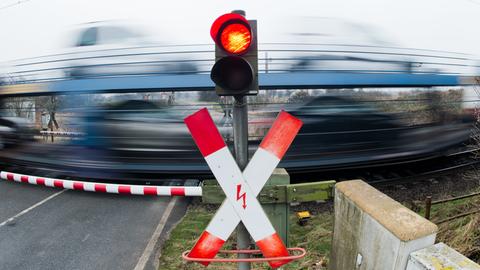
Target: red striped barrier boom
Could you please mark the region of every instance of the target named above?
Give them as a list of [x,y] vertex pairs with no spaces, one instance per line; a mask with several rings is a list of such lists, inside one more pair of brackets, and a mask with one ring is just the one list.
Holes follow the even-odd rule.
[[136,185],[116,184],[92,182],[72,180],[65,180],[19,174],[5,171],[0,171],[0,178],[7,181],[21,182],[26,183],[66,189],[105,193],[121,194],[140,195],[165,196],[202,196],[202,188],[198,186],[164,186]]

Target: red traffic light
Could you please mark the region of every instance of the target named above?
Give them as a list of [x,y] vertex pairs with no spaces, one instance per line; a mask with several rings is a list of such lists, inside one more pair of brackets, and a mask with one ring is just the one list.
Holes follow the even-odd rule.
[[212,38],[215,42],[218,45],[225,51],[230,54],[237,55],[243,54],[247,52],[252,42],[252,35],[250,26],[247,20],[241,15],[233,13],[229,13],[223,15],[216,19],[212,25],[210,33]]
[[247,21],[245,17],[237,13],[228,13],[217,18],[212,25],[210,30],[210,34],[215,43],[215,63],[211,70],[210,76],[215,85],[216,93],[221,96],[237,96],[249,94],[256,94],[258,91],[258,57],[256,31],[256,20]]
[[241,54],[245,52],[250,46],[251,42],[251,35],[250,30],[246,26],[242,24],[235,23],[227,26],[221,33],[220,39],[222,47],[228,52],[234,54]]

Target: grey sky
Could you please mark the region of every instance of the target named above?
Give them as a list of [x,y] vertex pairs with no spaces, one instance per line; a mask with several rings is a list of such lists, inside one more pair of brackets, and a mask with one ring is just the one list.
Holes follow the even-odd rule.
[[[209,28],[215,17],[233,9],[243,9],[247,11],[247,17],[257,19],[259,26],[259,42],[294,41],[291,36],[285,35],[286,29],[310,31],[309,26],[296,23],[302,17],[330,17],[364,25],[370,25],[384,33],[392,41],[400,46],[416,48],[434,49],[468,53],[480,55],[480,35],[477,30],[480,23],[480,0],[399,0],[395,1],[379,0],[352,1],[344,0],[325,1],[321,0],[287,0],[253,0],[241,1],[219,0],[206,1],[184,0],[167,1],[153,0],[32,0],[0,11],[0,61],[43,55],[63,51],[71,40],[71,31],[76,25],[92,21],[116,19],[126,20],[142,26],[158,40],[167,43],[211,43],[209,36]],[[0,7],[14,3],[19,0],[0,0]]]

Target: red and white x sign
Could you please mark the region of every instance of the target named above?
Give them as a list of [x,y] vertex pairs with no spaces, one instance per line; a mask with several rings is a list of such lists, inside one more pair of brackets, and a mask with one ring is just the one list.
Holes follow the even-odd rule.
[[[265,138],[261,142],[260,146],[245,169],[242,173],[220,134],[206,108],[185,118],[185,122],[194,140],[221,187],[226,195],[226,199],[221,206],[189,254],[190,258],[214,258],[241,220],[266,258],[285,257],[289,255],[286,247],[276,232],[256,197],[263,187],[289,147],[302,125],[302,121],[283,111],[278,116]],[[273,269],[289,262],[289,260],[281,260],[268,262]],[[206,266],[209,262],[201,262]]]

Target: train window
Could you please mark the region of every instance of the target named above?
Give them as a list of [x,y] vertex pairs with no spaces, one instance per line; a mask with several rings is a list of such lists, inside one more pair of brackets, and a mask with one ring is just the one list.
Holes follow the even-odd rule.
[[115,27],[107,26],[109,27],[104,27],[101,29],[100,38],[100,43],[108,44],[111,43],[124,42],[129,40],[133,40],[136,37],[135,34],[126,29],[119,27]]
[[97,42],[97,33],[98,31],[96,27],[91,27],[93,28],[89,28],[81,35],[78,43],[77,46],[88,46],[95,45]]

